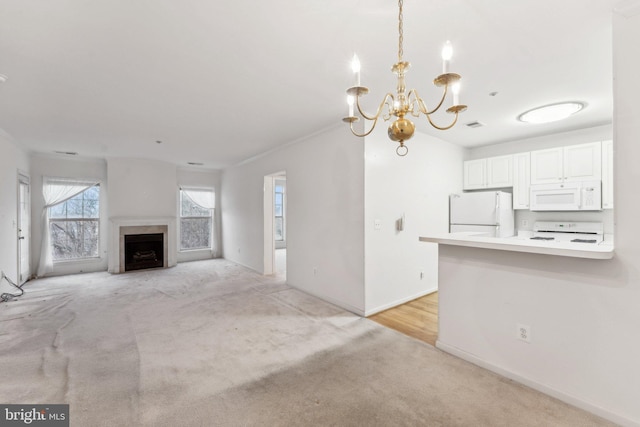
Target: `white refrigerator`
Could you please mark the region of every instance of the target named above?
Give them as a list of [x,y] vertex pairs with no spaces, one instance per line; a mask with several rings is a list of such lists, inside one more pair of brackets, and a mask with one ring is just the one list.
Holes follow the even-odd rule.
[[512,204],[512,195],[506,192],[498,191],[484,191],[450,195],[450,207],[449,214],[450,222],[449,233],[464,232],[478,232],[491,237],[510,237],[514,235],[514,214]]

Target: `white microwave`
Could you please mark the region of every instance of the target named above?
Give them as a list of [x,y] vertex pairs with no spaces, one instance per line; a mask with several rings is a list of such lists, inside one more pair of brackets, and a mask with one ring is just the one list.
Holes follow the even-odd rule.
[[602,209],[601,194],[601,181],[584,181],[582,182],[569,182],[549,184],[543,184],[531,185],[530,190],[530,211],[597,211]]

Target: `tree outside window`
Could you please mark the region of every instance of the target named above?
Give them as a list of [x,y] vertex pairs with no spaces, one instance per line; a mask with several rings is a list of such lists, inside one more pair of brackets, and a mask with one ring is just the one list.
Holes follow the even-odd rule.
[[49,208],[49,223],[53,253],[53,261],[75,260],[89,258],[95,258],[99,256],[99,208],[100,188],[98,184],[67,200]]
[[212,240],[213,208],[206,207],[212,205],[213,197],[213,191],[209,190],[180,190],[180,250],[212,249]]

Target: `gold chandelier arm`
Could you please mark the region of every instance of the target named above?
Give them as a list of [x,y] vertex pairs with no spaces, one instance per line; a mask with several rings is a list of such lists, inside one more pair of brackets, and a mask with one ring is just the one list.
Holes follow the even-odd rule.
[[446,97],[448,90],[448,85],[444,87],[443,94],[441,99],[437,106],[433,110],[429,111],[428,110],[424,102],[415,89],[411,89],[409,93],[409,99],[413,95],[418,104],[421,112],[427,116],[434,113],[440,109]]
[[367,120],[377,120],[379,117],[385,104],[387,104],[389,97],[391,100],[391,105],[393,104],[394,98],[391,93],[387,93],[380,104],[375,114],[376,115],[371,116],[367,115],[361,108],[359,101],[359,97],[356,97],[356,105],[359,113]]
[[435,124],[431,119],[430,115],[426,113],[426,116],[430,124],[435,128],[439,130],[447,130],[453,127],[457,122],[459,113],[456,110],[455,115],[453,122],[450,125],[445,127],[441,127]]
[[365,137],[369,135],[374,129],[377,123],[379,117],[375,117],[377,118],[373,119],[373,123],[372,126],[370,130],[364,133],[360,134],[355,131],[353,127],[353,122],[350,123],[350,127],[351,131],[355,136],[360,137]]

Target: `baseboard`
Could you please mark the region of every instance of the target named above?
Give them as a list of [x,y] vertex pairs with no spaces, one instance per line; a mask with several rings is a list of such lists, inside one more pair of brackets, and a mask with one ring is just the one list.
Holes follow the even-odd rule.
[[223,259],[225,260],[241,266],[249,269],[261,275],[263,275],[263,272],[256,269],[241,262],[222,256],[217,259]]
[[375,308],[370,310],[365,310],[365,318],[375,314],[397,306],[413,300],[432,293],[438,290],[437,286],[433,288],[425,291],[422,291],[414,295],[403,298],[381,306]]
[[345,303],[341,301],[336,300],[328,296],[313,292],[295,285],[288,282],[287,281],[287,285],[297,290],[307,294],[344,309],[359,316],[364,317],[364,312],[363,310]]
[[569,404],[599,416],[622,426],[633,427],[640,427],[640,423],[609,411],[601,407],[571,395],[545,385],[529,378],[525,377],[481,359],[476,356],[465,351],[437,340],[436,347],[441,350],[488,370],[515,381],[536,390]]

